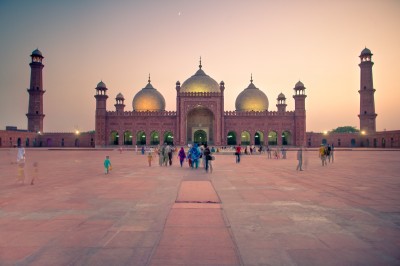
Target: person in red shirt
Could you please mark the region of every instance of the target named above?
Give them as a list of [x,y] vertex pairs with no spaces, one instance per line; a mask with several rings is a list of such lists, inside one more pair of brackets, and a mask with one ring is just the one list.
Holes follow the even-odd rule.
[[236,159],[236,163],[240,163],[240,159],[241,149],[240,143],[236,148],[236,153],[235,151]]

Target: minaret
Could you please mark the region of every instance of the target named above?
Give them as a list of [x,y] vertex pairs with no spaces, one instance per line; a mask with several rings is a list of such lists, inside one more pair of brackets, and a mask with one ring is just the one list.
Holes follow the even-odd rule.
[[105,84],[101,81],[97,84],[96,91],[96,95],[94,96],[96,99],[96,103],[95,126],[95,146],[98,147],[103,147],[107,145],[106,124],[106,113],[107,115],[106,107],[106,103],[108,96],[106,95],[106,91],[108,90]]
[[376,130],[376,118],[377,114],[375,112],[374,96],[375,90],[373,86],[373,79],[372,68],[374,63],[371,60],[372,54],[369,49],[366,48],[362,50],[360,57],[361,61],[359,65],[360,69],[360,90],[358,91],[360,95],[360,114],[358,115],[360,120],[360,130],[366,133],[374,133]]
[[300,81],[298,81],[295,85],[294,92],[295,90],[295,94],[293,97],[295,100],[295,145],[300,146],[304,146],[306,142],[306,120],[305,99],[306,97],[304,84]]
[[283,113],[286,112],[286,106],[287,106],[286,102],[286,98],[284,94],[282,93],[281,92],[278,96],[277,101],[277,110],[279,113]]
[[124,100],[125,100],[123,95],[121,94],[123,93],[119,93],[116,97],[115,100],[116,98],[116,104],[114,105],[116,109],[116,111],[119,115],[120,114],[124,112],[125,103],[124,105]]
[[43,132],[43,120],[45,116],[43,113],[43,94],[46,92],[43,89],[43,83],[42,70],[44,66],[42,63],[43,57],[41,52],[37,49],[32,52],[31,57],[31,63],[29,64],[31,68],[31,73],[30,86],[27,90],[29,94],[29,101],[28,112],[26,115],[28,119],[28,131],[35,132]]

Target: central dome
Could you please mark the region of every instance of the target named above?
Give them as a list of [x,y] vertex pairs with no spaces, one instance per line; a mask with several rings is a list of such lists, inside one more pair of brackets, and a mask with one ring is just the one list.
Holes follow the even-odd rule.
[[253,80],[251,78],[251,82],[248,87],[241,92],[238,96],[236,100],[235,105],[237,111],[264,111],[268,110],[269,102],[267,96],[253,84]]
[[198,71],[184,82],[181,87],[180,92],[220,92],[219,84],[212,78],[209,76],[201,69],[202,67],[201,63],[200,63]]
[[151,111],[161,111],[165,110],[165,100],[161,93],[156,90],[151,84],[150,82],[150,78],[149,76],[148,84],[134,96],[132,103],[133,110],[138,112]]

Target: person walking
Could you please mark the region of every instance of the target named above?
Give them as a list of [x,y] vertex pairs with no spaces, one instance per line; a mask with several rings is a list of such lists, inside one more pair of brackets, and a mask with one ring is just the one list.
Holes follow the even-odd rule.
[[192,161],[192,168],[198,168],[200,155],[200,150],[197,143],[196,142],[190,150],[191,157]]
[[178,152],[178,156],[180,163],[181,168],[183,165],[183,163],[186,157],[186,155],[183,147],[181,147],[180,151]]
[[17,163],[24,162],[25,162],[25,156],[26,156],[24,147],[20,145],[19,147],[18,145],[17,156]]
[[297,156],[298,164],[296,170],[299,171],[303,171],[302,167],[303,159],[303,155],[302,148],[301,146],[297,152]]
[[240,143],[236,148],[236,153],[235,151],[236,159],[236,163],[240,163],[241,148],[241,147]]
[[208,172],[209,166],[209,161],[211,161],[211,152],[208,146],[207,145],[206,143],[204,147],[203,155],[205,162],[205,171]]

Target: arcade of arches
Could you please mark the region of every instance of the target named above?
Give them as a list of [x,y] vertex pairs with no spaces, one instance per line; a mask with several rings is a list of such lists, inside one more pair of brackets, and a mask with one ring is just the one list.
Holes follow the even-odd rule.
[[257,131],[252,134],[248,131],[244,131],[240,132],[239,138],[237,137],[239,133],[235,131],[229,131],[227,135],[227,145],[235,145],[239,144],[244,145],[293,145],[292,139],[292,135],[290,131],[283,131],[279,140],[277,131],[270,130],[272,131],[268,131],[267,140],[266,142],[262,131]]

